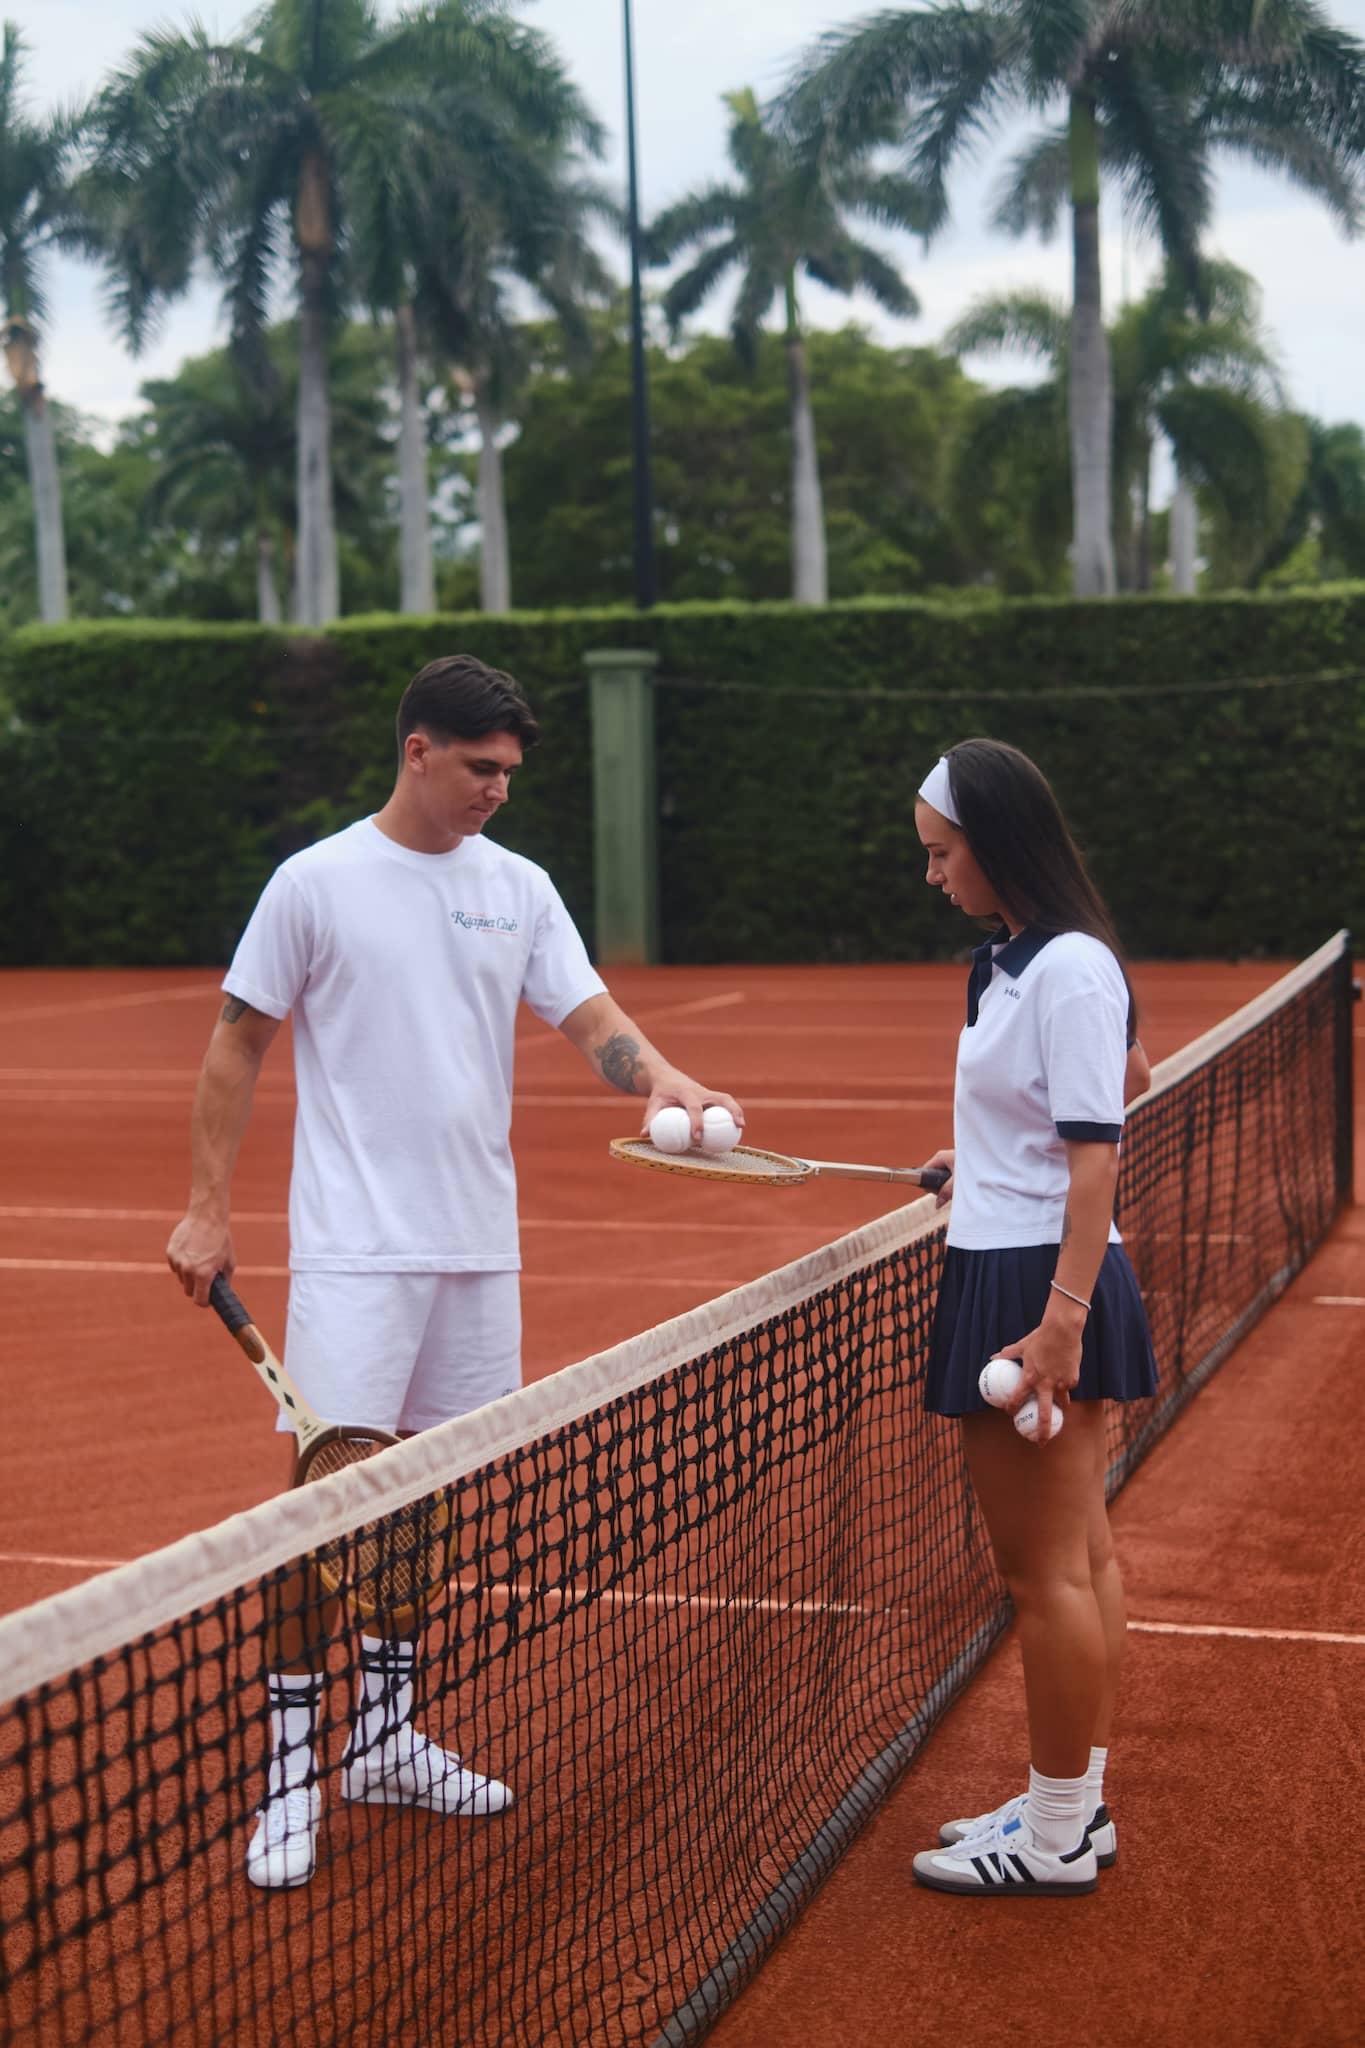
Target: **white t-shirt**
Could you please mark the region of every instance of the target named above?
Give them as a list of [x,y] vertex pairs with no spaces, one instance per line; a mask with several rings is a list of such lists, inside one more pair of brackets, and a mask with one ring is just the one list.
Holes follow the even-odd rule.
[[[968,1022],[959,1040],[954,1107],[956,1158],[948,1244],[978,1250],[1060,1243],[1069,1186],[1066,1140],[1119,1143],[1123,1128],[1129,997],[1119,964],[1104,943],[1078,931],[1055,936],[1024,931],[1006,943],[993,939],[977,950],[969,991]],[[1120,1241],[1111,1223],[1110,1242]]]
[[478,835],[446,855],[425,855],[397,845],[368,818],[286,860],[265,887],[222,985],[227,992],[276,1019],[292,1011],[298,1103],[290,1195],[290,1265],[297,1271],[457,1272],[519,1269],[515,1176],[509,1142],[515,1015],[519,999],[554,1027],[604,987],[559,896],[542,868]]

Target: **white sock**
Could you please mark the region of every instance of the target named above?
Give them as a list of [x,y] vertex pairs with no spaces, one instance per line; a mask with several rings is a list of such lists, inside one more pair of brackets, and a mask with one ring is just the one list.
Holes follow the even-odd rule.
[[1028,1825],[1036,1843],[1043,1850],[1054,1855],[1063,1854],[1077,1847],[1084,1833],[1089,1814],[1086,1808],[1087,1780],[1084,1775],[1074,1778],[1052,1778],[1031,1768],[1026,1810]]
[[1087,1805],[1086,1818],[1087,1823],[1104,1801],[1103,1782],[1108,1753],[1107,1747],[1092,1747],[1085,1780]]
[[379,1745],[412,1722],[414,1706],[414,1681],[417,1647],[415,1639],[383,1640],[362,1636],[360,1643],[360,1673],[352,1748],[357,1755]]
[[266,1677],[270,1708],[272,1750],[267,1787],[272,1794],[311,1782],[315,1768],[314,1751],[318,1716],[325,1682],[322,1673],[270,1672]]

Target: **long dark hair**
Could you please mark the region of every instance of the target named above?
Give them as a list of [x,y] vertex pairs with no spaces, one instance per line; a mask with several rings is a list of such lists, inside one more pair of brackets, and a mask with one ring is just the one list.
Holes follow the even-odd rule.
[[1111,914],[1093,882],[1048,780],[1029,757],[1009,744],[989,738],[972,738],[954,745],[946,756],[954,804],[972,854],[1004,911],[1019,925],[1044,933],[1083,932],[1103,942],[1117,959],[1129,992],[1129,1034],[1136,1035],[1136,1003]]

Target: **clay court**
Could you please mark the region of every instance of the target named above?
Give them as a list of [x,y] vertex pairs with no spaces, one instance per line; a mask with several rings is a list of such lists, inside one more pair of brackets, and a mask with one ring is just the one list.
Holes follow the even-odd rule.
[[[1365,1464],[1350,1406],[1365,1323],[1365,1225],[1347,1208],[1316,1257],[1149,1456],[1114,1509],[1132,1616],[1128,1695],[1107,1789],[1123,1831],[1122,1859],[1088,1900],[967,1903],[915,1891],[907,1867],[947,1814],[983,1808],[1013,1789],[1025,1762],[1016,1653],[1007,1639],[944,1719],[899,1787],[711,2038],[756,2048],[1010,2038],[1074,2048],[1090,2043],[1344,2044],[1358,2039],[1365,1984],[1347,1832],[1365,1765],[1358,1701],[1365,1678],[1365,1541],[1358,1507]],[[217,1000],[215,974],[169,971],[0,975],[0,1087],[6,1135],[0,1178],[3,1355],[19,1477],[0,1508],[0,1609],[15,1609],[235,1513],[276,1491],[283,1465],[268,1399],[214,1320],[187,1305],[164,1265],[163,1247],[186,1190],[188,1105]],[[526,1371],[538,1379],[769,1271],[883,1213],[889,1190],[872,1184],[818,1182],[790,1189],[704,1187],[612,1163],[606,1140],[635,1128],[629,1106],[600,1089],[558,1036],[529,1021],[519,1041],[514,1138],[521,1189]],[[916,1165],[949,1138],[961,967],[616,970],[612,991],[673,1060],[744,1101],[754,1142],[803,1155]],[[238,1288],[267,1334],[282,1333],[287,1280],[285,1207],[293,1097],[284,1038],[270,1055],[236,1182]],[[1137,967],[1143,1039],[1155,1063],[1273,982],[1279,964]]]

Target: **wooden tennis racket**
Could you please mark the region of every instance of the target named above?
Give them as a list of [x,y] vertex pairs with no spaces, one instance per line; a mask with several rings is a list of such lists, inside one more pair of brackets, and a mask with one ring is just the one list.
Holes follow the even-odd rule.
[[951,1176],[945,1168],[912,1169],[803,1159],[741,1144],[726,1153],[713,1155],[694,1150],[679,1154],[661,1152],[646,1138],[634,1137],[611,1140],[611,1154],[636,1166],[719,1181],[793,1187],[820,1176],[903,1183],[936,1193]]
[[[364,1623],[380,1618],[397,1634],[413,1634],[430,1598],[444,1587],[448,1574],[449,1508],[443,1499],[427,1496],[327,1543],[311,1555],[310,1561],[327,1592],[341,1598]],[[398,1436],[374,1428],[326,1424],[308,1405],[223,1275],[216,1275],[208,1300],[270,1391],[294,1431],[299,1449],[293,1486],[304,1485],[365,1460],[400,1442]]]

